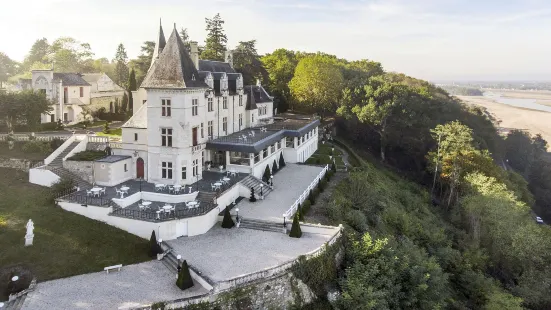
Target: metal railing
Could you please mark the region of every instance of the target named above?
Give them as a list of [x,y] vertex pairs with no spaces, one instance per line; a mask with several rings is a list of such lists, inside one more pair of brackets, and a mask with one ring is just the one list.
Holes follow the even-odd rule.
[[[31,137],[30,135],[24,134],[15,134],[11,137],[13,141],[19,141],[24,142],[34,140],[42,142],[50,142],[57,139],[65,141],[66,140],[70,137],[70,135],[58,136],[37,136]],[[8,141],[8,138],[9,139],[7,134],[1,134],[0,137],[0,141]]]
[[103,197],[98,197],[90,196],[77,192],[77,188],[73,188],[57,194],[55,198],[59,200],[71,202],[78,203],[82,205],[103,206],[107,206],[111,203],[111,199]]
[[88,142],[93,143],[107,143],[109,142],[109,138],[105,136],[93,136],[89,135],[88,138]]
[[329,169],[329,165],[326,165],[323,169],[314,180],[308,187],[291,206],[285,213],[285,217],[286,219],[290,219],[296,212],[300,204],[302,204],[308,197],[311,190],[313,190],[325,175]]
[[153,209],[149,210],[140,210],[129,208],[113,207],[112,215],[135,219],[143,220],[156,221],[165,221],[186,218],[200,216],[206,214],[218,206],[214,204],[202,202],[200,206],[195,208],[189,208],[183,209],[167,212]]

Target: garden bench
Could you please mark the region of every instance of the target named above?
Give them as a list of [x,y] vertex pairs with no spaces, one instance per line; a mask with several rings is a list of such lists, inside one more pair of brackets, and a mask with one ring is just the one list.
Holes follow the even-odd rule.
[[108,274],[110,270],[117,269],[119,272],[122,267],[122,264],[118,264],[118,265],[109,266],[104,268],[104,269],[106,272]]

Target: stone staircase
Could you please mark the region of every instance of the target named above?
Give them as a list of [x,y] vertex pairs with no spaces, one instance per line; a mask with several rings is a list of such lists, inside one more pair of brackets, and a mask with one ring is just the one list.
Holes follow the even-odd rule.
[[249,219],[241,218],[240,223],[239,229],[244,228],[257,230],[264,231],[270,231],[274,232],[283,233],[284,231],[283,223],[278,223],[259,220],[253,219]]
[[195,199],[201,202],[210,203],[216,203],[216,192],[206,192],[200,191]]
[[19,310],[22,308],[27,295],[26,294],[21,296],[20,297],[7,302],[5,302],[4,308],[1,309],[12,310]]
[[63,158],[77,146],[80,142],[81,141],[79,141],[71,143],[65,150],[63,150],[49,165],[48,163],[49,166],[58,167],[62,167],[63,165]]
[[[162,250],[166,253],[162,260],[161,260],[163,264],[167,267],[170,272],[174,274],[176,279],[177,271],[177,267],[179,263],[177,258],[176,255],[177,255],[169,245],[162,241],[161,246]],[[216,283],[204,275],[203,275],[191,266],[188,264],[189,268],[191,269],[198,275],[202,278],[209,284],[212,286]]]
[[254,188],[255,196],[258,200],[260,197],[261,190],[260,185],[262,184],[264,185],[262,191],[264,197],[266,197],[272,190],[269,185],[265,183],[261,180],[251,175],[249,175],[239,182],[241,183],[241,184],[250,189],[251,187]]
[[80,190],[86,189],[91,189],[92,185],[81,178],[75,174],[66,169],[62,167],[47,167],[48,169],[57,175],[61,178],[66,178],[71,179]]

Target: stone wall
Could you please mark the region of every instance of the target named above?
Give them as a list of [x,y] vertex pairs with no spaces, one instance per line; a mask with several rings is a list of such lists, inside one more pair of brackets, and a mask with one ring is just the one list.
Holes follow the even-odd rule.
[[63,162],[63,167],[76,175],[85,181],[92,184],[94,180],[93,175],[93,161],[79,161],[67,160]]
[[120,95],[97,97],[96,98],[92,97],[91,100],[90,104],[88,107],[91,111],[95,111],[100,109],[101,107],[105,108],[106,112],[110,112],[110,105],[111,103],[115,104],[115,99],[118,98],[120,103],[121,101],[122,103],[123,93],[124,92],[120,92]]
[[86,150],[93,151],[105,151],[107,147],[108,144],[104,142],[88,142],[86,146]]
[[21,170],[27,172],[29,171],[33,162],[33,161],[25,159],[7,158],[1,158],[0,156],[0,167],[7,168],[11,168]]

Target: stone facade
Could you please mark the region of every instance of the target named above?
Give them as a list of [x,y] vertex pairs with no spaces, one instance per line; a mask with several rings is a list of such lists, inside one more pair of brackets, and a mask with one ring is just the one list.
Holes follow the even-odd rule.
[[7,158],[0,158],[0,167],[5,168],[11,168],[21,170],[27,172],[29,171],[33,162],[33,161],[25,159]]
[[63,162],[63,167],[76,175],[85,181],[89,183],[94,183],[93,161],[79,161],[67,160]]
[[[124,93],[122,92],[113,92],[113,95],[111,96],[92,97],[90,101],[90,105],[87,107],[92,111],[96,111],[104,107],[106,112],[114,112],[114,105],[117,98],[119,102],[121,105]],[[110,109],[112,108],[113,110]]]

